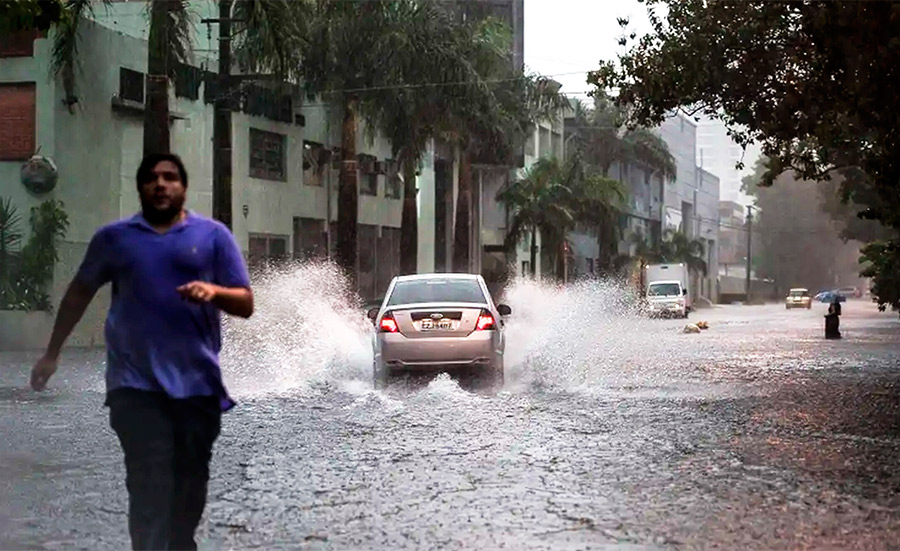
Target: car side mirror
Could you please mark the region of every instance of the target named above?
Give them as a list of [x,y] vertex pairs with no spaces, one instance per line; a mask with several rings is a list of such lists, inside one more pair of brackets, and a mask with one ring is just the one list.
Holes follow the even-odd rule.
[[501,304],[497,306],[498,313],[502,316],[507,316],[511,315],[512,311],[510,307],[509,306],[504,304]]
[[687,294],[687,290],[685,289],[683,289],[683,296],[686,296]]
[[378,314],[380,309],[379,307],[374,307],[370,309],[369,309],[367,313],[367,316],[373,323],[377,317]]

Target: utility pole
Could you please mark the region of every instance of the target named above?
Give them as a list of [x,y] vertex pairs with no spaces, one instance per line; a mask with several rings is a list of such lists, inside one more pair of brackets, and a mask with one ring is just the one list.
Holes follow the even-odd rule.
[[232,114],[231,107],[233,103],[232,93],[231,66],[232,10],[233,0],[219,0],[219,19],[205,19],[201,22],[208,24],[219,23],[219,31],[218,76],[217,80],[213,127],[213,217],[233,231],[232,222]]
[[751,297],[751,263],[752,255],[751,251],[752,239],[752,207],[748,205],[747,210],[747,246],[746,269],[746,284],[745,288],[746,292],[746,303],[750,305]]

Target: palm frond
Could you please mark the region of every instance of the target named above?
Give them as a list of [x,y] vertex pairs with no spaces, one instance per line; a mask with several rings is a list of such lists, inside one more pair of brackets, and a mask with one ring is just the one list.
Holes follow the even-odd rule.
[[[75,77],[77,70],[79,27],[82,19],[93,13],[95,1],[91,0],[67,0],[59,23],[56,27],[51,57],[50,71],[54,78],[61,78],[66,96],[65,101],[69,106],[77,100],[75,84]],[[101,0],[102,5],[111,6],[112,0]]]
[[240,22],[235,30],[236,39],[234,55],[240,67],[247,73],[267,73],[275,75],[281,81],[298,81],[302,60],[302,53],[306,50],[310,29],[310,19],[314,11],[314,4],[309,0],[242,0],[235,3],[234,18]]

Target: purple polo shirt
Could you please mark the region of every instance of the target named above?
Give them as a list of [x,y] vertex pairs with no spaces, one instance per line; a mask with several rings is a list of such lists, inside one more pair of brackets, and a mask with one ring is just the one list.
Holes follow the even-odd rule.
[[183,299],[175,289],[194,280],[210,282],[225,287],[250,287],[248,272],[239,248],[229,230],[218,222],[188,211],[184,220],[162,235],[156,232],[140,214],[103,227],[93,237],[75,279],[95,291],[109,281],[112,285],[112,298],[105,328],[108,358],[106,376],[107,392],[121,388],[163,392],[171,397],[218,396],[224,412],[235,405],[224,387],[218,358],[221,347],[221,323],[219,310],[211,304],[195,304]]

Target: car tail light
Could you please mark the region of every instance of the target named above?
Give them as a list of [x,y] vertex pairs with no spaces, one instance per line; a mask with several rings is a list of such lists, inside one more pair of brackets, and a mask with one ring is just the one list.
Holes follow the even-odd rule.
[[384,315],[381,319],[379,326],[381,332],[394,333],[398,332],[399,328],[391,312]]
[[496,328],[495,321],[492,315],[487,310],[483,310],[479,315],[476,325],[476,330],[491,330]]

